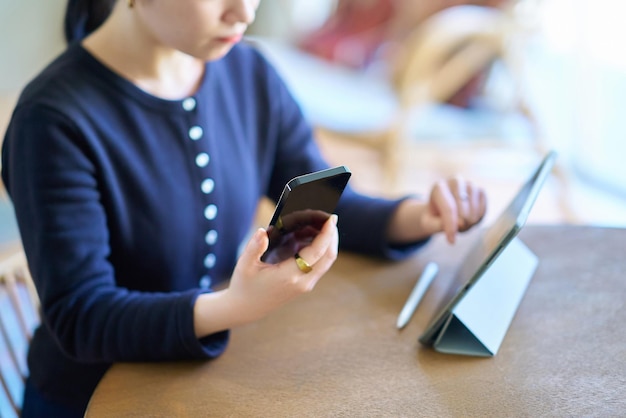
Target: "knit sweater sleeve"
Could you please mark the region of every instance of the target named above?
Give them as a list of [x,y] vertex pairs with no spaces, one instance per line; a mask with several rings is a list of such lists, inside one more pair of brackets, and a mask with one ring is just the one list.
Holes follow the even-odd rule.
[[116,286],[114,269],[108,259],[110,252],[107,220],[98,189],[98,171],[89,157],[91,150],[74,124],[65,116],[49,106],[22,104],[17,108],[4,140],[3,159],[3,179],[14,204],[28,262],[40,296],[45,323],[64,352],[69,356],[82,362],[103,362],[164,360],[213,357],[219,355],[227,345],[228,333],[223,331],[200,341],[195,337],[193,327],[193,305],[201,290],[193,290],[170,293],[152,293],[133,291]]

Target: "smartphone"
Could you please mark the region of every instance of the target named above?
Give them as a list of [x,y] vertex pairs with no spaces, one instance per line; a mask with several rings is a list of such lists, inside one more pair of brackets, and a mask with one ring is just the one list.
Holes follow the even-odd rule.
[[295,177],[285,185],[267,229],[269,240],[269,248],[262,257],[263,261],[275,263],[294,256],[301,248],[309,244],[319,232],[327,219],[333,212],[352,174],[346,166],[339,166]]

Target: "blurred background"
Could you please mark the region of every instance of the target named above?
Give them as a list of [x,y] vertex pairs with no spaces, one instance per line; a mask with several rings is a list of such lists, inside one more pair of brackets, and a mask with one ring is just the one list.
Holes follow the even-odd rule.
[[[559,154],[559,164],[528,222],[560,222],[626,226],[626,169],[622,161],[626,153],[626,125],[620,114],[626,91],[626,56],[618,45],[626,31],[619,18],[626,12],[626,3],[615,0],[521,0],[517,1],[403,0],[275,0],[262,2],[255,25],[250,29],[284,76],[311,121],[318,127],[320,139],[331,160],[348,164],[361,175],[354,177],[361,187],[388,193],[415,191],[416,187],[427,187],[434,179],[459,173],[487,187],[491,201],[490,215],[494,217],[547,149],[555,149]],[[376,133],[383,134],[374,140],[374,155],[341,140],[362,145]],[[392,128],[382,128],[388,122]]]
[[[0,142],[4,137],[4,133],[14,105],[20,91],[30,79],[64,48],[62,29],[62,20],[66,0],[0,0]],[[6,198],[3,187],[0,182],[0,251],[8,243],[15,241],[19,236],[15,223],[12,207]]]
[[[421,0],[262,0],[254,25],[248,30],[249,41],[257,44],[281,73],[316,130],[321,147],[331,162],[348,165],[354,173],[354,186],[383,196],[428,191],[432,182],[444,176],[459,174],[486,187],[491,202],[488,216],[496,216],[549,148],[559,152],[559,164],[532,212],[529,222],[559,222],[626,226],[625,118],[620,115],[626,95],[626,56],[619,44],[626,36],[626,30],[619,17],[625,15],[626,3],[618,0]],[[62,19],[66,0],[0,0],[0,131],[3,135],[19,91],[46,63],[63,50]],[[0,242],[16,235],[9,202],[0,204]]]

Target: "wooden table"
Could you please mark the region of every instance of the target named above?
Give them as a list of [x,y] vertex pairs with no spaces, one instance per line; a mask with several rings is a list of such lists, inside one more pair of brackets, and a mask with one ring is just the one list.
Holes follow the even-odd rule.
[[[626,229],[567,226],[528,226],[519,236],[540,258],[540,264],[497,355],[491,359],[441,354],[419,344],[416,339],[426,327],[473,236],[468,234],[454,248],[437,239],[412,259],[399,263],[388,263],[343,253],[331,271],[321,280],[314,291],[255,324],[233,330],[230,347],[215,361],[148,364],[115,364],[104,377],[91,400],[87,417],[116,416],[253,416],[257,417],[418,416],[626,416]],[[395,327],[397,316],[424,264],[431,260],[438,261],[441,271],[409,325],[399,332]]]

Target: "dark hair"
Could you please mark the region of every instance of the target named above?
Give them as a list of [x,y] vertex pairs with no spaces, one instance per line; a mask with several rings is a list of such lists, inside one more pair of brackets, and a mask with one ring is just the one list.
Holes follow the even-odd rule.
[[67,43],[79,42],[96,29],[108,18],[117,0],[68,0],[65,16],[64,25],[64,32]]

